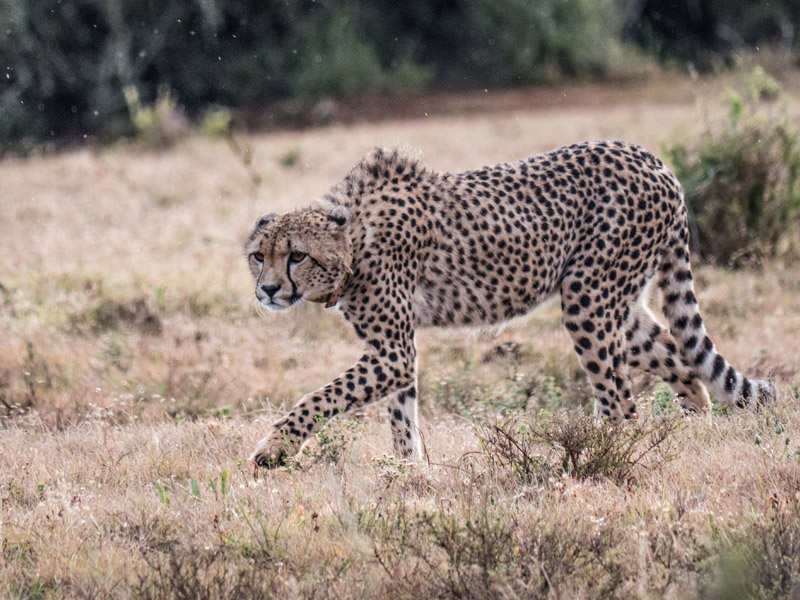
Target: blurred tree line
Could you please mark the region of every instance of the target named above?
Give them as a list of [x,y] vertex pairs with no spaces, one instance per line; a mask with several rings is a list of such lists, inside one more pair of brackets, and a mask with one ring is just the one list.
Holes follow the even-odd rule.
[[661,61],[693,62],[701,70],[740,48],[761,44],[795,45],[800,17],[800,0],[682,0],[438,0],[398,2],[383,0],[0,0],[0,144],[5,148],[87,134],[109,139],[134,132],[132,102],[153,105],[161,93],[177,100],[192,118],[212,106],[253,109],[286,98],[314,99],[363,93],[506,86],[567,78],[614,76],[631,60],[645,55]]

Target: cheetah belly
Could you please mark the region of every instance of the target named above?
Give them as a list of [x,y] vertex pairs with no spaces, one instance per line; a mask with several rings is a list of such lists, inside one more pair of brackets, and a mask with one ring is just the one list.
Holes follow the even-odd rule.
[[529,270],[517,277],[500,278],[493,275],[491,271],[480,269],[455,269],[445,273],[437,269],[428,270],[419,280],[415,290],[414,299],[415,322],[419,326],[471,326],[496,324],[527,313],[554,292],[558,275],[548,273],[543,278],[533,278]]

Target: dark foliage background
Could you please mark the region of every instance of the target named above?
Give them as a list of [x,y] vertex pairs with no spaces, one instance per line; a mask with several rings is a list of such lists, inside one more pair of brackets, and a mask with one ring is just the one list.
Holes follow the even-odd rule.
[[797,27],[800,22],[800,3],[796,0],[759,1],[689,0],[633,0],[628,6],[624,36],[662,61],[692,62],[700,70],[711,68],[716,61],[728,62],[735,51],[742,48],[755,49],[760,44],[778,44],[789,47],[794,46],[798,35]]
[[800,12],[798,0],[721,2],[717,0],[537,0],[436,0],[400,3],[383,0],[0,0],[0,142],[5,148],[87,134],[109,139],[133,132],[132,114],[123,90],[135,88],[144,106],[152,103],[167,90],[191,118],[213,105],[256,110],[280,99],[310,99],[373,92],[396,93],[435,88],[458,89],[505,86],[568,78],[613,76],[625,71],[625,65],[639,54],[670,63],[691,61],[702,70],[740,48],[760,44],[795,45]]

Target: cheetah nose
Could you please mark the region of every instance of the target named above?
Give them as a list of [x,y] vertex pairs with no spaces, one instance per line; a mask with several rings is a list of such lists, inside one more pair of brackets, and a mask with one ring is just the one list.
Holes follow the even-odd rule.
[[270,298],[280,289],[281,285],[262,285],[261,290]]

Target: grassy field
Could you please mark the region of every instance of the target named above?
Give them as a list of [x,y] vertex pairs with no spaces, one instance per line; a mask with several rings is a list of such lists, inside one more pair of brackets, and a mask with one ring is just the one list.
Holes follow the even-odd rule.
[[[704,113],[715,113],[716,104],[698,104],[696,97],[714,97],[724,83],[675,80],[640,86],[555,90],[544,108],[516,97],[502,111],[441,114],[433,104],[428,114],[401,120],[239,137],[236,144],[195,135],[162,152],[130,145],[0,161],[0,597],[29,598],[409,597],[682,598],[800,597],[800,309],[800,272],[795,265],[774,263],[757,272],[698,268],[696,287],[709,330],[725,357],[749,375],[771,376],[779,387],[778,403],[757,414],[715,406],[714,415],[682,419],[672,405],[668,389],[653,381],[637,380],[642,416],[636,424],[620,428],[596,427],[584,416],[591,405],[590,391],[563,330],[557,301],[499,330],[420,332],[421,406],[426,463],[413,465],[394,459],[383,405],[329,424],[290,467],[254,476],[246,458],[271,421],[303,393],[325,383],[361,354],[355,336],[335,312],[308,304],[274,316],[257,311],[241,244],[258,215],[302,205],[323,193],[374,145],[415,147],[433,169],[456,170],[516,158],[582,139],[623,138],[658,151],[663,141],[694,132]],[[800,114],[799,82],[787,81],[789,114]]]

